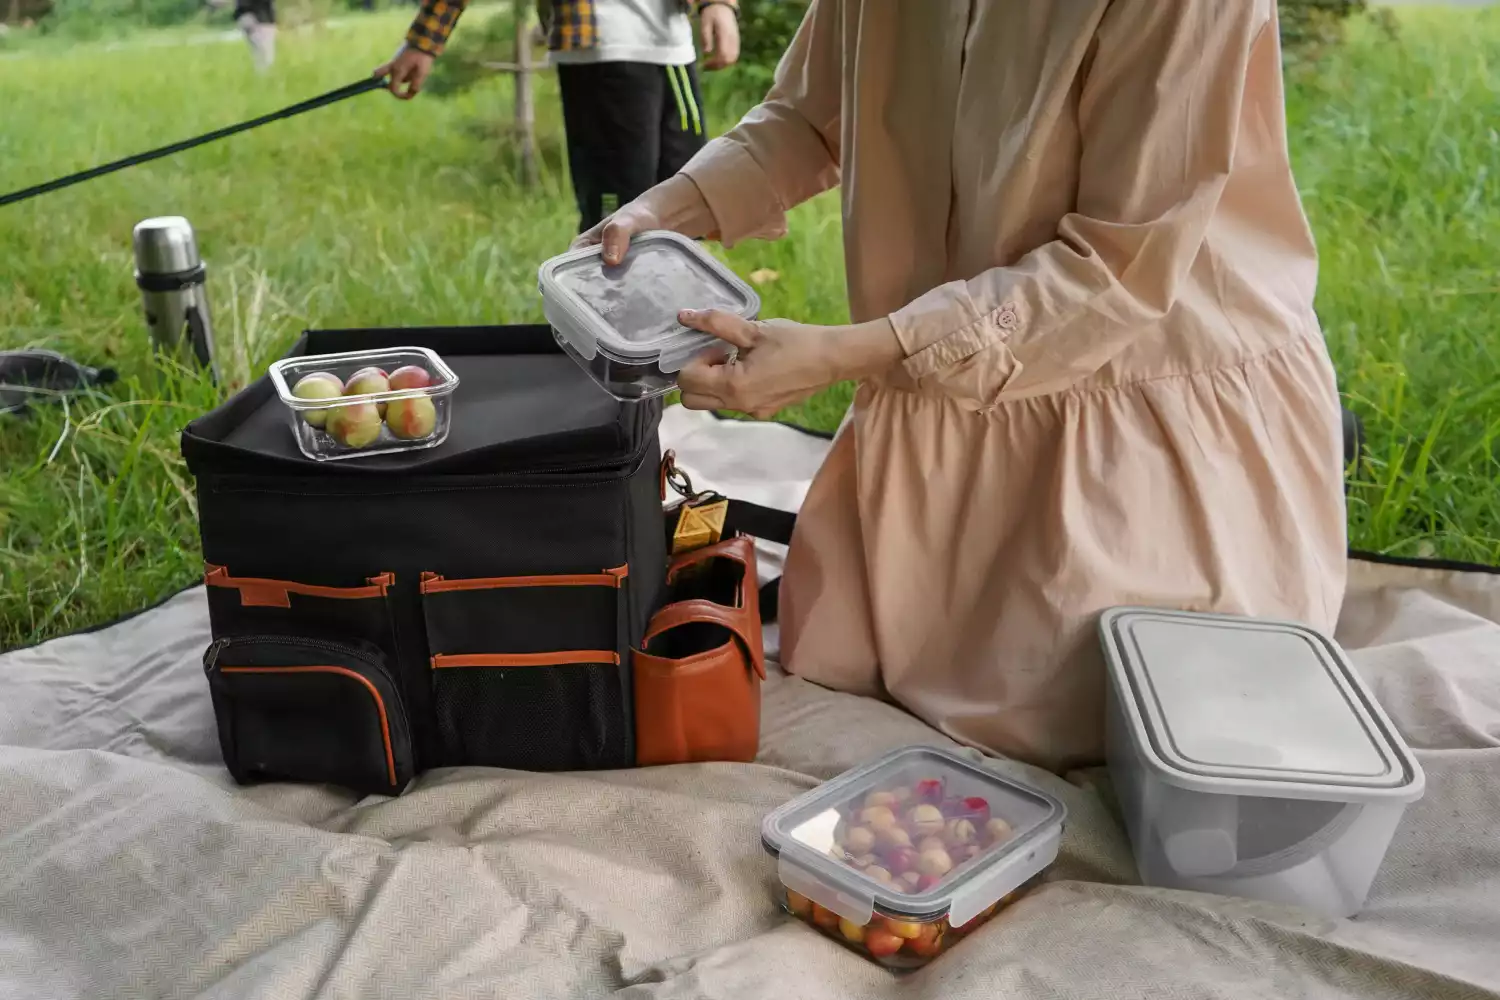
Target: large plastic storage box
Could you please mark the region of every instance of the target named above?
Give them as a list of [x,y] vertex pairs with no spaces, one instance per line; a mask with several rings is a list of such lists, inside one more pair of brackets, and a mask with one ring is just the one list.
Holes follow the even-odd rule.
[[1107,726],[1108,759],[1143,883],[1293,904],[1341,918],[1361,910],[1406,807],[1423,795],[1424,773],[1390,721],[1332,640],[1303,625],[1228,616],[1123,608],[1104,613],[1100,627],[1110,680]]

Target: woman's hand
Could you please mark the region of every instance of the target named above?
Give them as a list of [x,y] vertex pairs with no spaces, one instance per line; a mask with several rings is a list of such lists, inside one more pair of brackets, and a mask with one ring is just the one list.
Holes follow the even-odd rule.
[[736,410],[764,420],[838,382],[879,373],[899,362],[904,354],[888,319],[854,326],[819,327],[782,320],[752,322],[720,310],[684,311],[678,316],[683,325],[711,334],[738,349],[738,357],[732,361],[696,358],[681,371],[679,381],[682,404],[691,409]]
[[685,175],[679,174],[657,185],[638,198],[627,204],[573,241],[573,249],[603,244],[603,259],[607,265],[617,265],[625,259],[632,236],[654,230],[670,230],[691,238],[710,236],[715,227],[712,212],[697,185]]

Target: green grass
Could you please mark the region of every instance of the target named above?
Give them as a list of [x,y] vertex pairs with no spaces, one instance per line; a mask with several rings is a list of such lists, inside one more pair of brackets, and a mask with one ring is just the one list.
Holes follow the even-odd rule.
[[[540,114],[544,175],[538,192],[518,190],[506,139],[509,83],[493,80],[454,98],[401,104],[378,94],[0,211],[0,346],[46,345],[122,372],[108,393],[39,409],[30,420],[0,419],[0,648],[112,618],[169,592],[200,573],[191,481],[177,455],[177,433],[186,421],[256,375],[306,326],[537,322],[536,263],[566,246],[575,220],[562,160],[556,94],[543,77]],[[1373,461],[1350,509],[1354,541],[1379,551],[1500,562],[1500,491],[1494,440],[1500,432],[1500,340],[1490,316],[1500,301],[1495,235],[1500,232],[1500,67],[1485,61],[1500,47],[1500,17],[1467,12],[1411,15],[1399,46],[1363,30],[1314,77],[1295,79],[1291,98],[1295,157],[1326,262],[1320,306],[1351,403],[1368,421]],[[346,18],[338,26],[283,35],[276,73],[257,79],[237,43],[119,47],[11,46],[0,62],[0,192],[283,106],[358,78],[389,54],[403,27],[404,13]],[[192,218],[212,269],[210,291],[229,377],[221,388],[190,371],[155,371],[149,363],[131,273],[129,230],[142,217],[169,212]],[[789,240],[739,247],[726,256],[741,274],[769,268],[781,277],[762,286],[766,314],[833,323],[846,317],[837,202],[826,197],[797,211]],[[848,393],[837,389],[791,416],[823,426],[835,424]],[[720,127],[739,109],[726,82],[712,101]],[[187,32],[144,39],[179,43]]]

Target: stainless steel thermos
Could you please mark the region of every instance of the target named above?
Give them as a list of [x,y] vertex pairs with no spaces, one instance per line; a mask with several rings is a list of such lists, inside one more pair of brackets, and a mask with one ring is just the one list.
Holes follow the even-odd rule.
[[217,375],[212,327],[205,285],[206,269],[200,257],[193,229],[185,217],[169,216],[146,219],[134,227],[133,240],[136,268],[135,278],[142,295],[145,318],[154,348],[162,354],[209,368]]

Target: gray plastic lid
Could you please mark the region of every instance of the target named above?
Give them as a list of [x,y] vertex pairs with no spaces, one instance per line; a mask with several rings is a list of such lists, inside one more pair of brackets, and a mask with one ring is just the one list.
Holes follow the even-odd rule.
[[1102,615],[1100,629],[1109,669],[1134,743],[1149,766],[1168,783],[1199,791],[1347,801],[1420,798],[1424,780],[1419,764],[1334,642],[1301,624],[1230,616],[1119,607]]
[[539,286],[556,328],[585,359],[602,352],[620,361],[633,364],[657,362],[664,371],[674,371],[695,354],[718,341],[710,335],[684,327],[676,318],[681,309],[721,309],[752,320],[759,314],[760,302],[757,292],[694,241],[673,232],[659,231],[636,235],[622,265],[605,266],[599,246],[572,251],[547,261],[539,270]]
[[[767,851],[777,857],[782,884],[861,926],[875,914],[923,922],[947,916],[953,926],[962,926],[1050,865],[1056,858],[1067,813],[1063,803],[1045,792],[999,775],[948,750],[929,746],[907,746],[841,775],[774,810],[763,820],[762,841]],[[973,796],[985,799],[992,818],[1003,819],[1011,828],[1010,836],[955,868],[924,892],[910,892],[875,879],[838,857],[835,837],[841,821],[861,810],[869,793],[934,781],[941,784],[943,801],[954,802]]]

